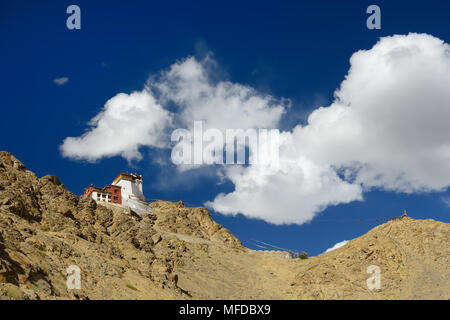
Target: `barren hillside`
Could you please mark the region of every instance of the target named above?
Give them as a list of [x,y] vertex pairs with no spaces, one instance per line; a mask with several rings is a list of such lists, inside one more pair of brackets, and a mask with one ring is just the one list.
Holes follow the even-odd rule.
[[[205,208],[187,208],[181,203],[158,201],[149,204],[154,210],[147,216],[130,215],[119,208],[98,205],[91,199],[79,198],[66,189],[57,177],[51,175],[38,178],[13,156],[6,152],[0,152],[0,298],[7,299],[273,299],[391,299],[450,298],[449,244],[450,228],[449,224],[428,220],[400,219],[381,225],[337,250],[305,260],[285,258],[285,254],[253,251],[244,247],[229,231],[213,221]],[[377,265],[381,271],[381,289],[370,291],[365,282],[369,276],[366,272],[368,265]],[[81,289],[68,290],[66,267],[77,265],[81,271]]]

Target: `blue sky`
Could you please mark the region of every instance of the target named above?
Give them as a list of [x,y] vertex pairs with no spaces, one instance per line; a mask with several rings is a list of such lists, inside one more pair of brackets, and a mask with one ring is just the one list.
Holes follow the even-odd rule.
[[[181,200],[192,206],[212,200],[220,193],[231,193],[235,186],[228,180],[220,184],[214,168],[206,168],[200,175],[193,171],[183,174],[169,168],[162,168],[153,159],[168,150],[141,147],[142,160],[129,162],[120,156],[99,159],[95,162],[79,161],[63,157],[59,148],[66,137],[79,137],[87,130],[89,121],[101,111],[106,101],[118,94],[142,90],[148,78],[165,70],[181,59],[192,56],[200,60],[209,54],[216,61],[220,78],[253,88],[276,99],[289,99],[291,106],[277,126],[282,130],[291,130],[297,124],[306,125],[308,115],[316,108],[333,104],[333,94],[347,75],[352,54],[359,50],[370,50],[381,37],[412,32],[425,33],[450,43],[449,3],[445,1],[273,1],[244,2],[180,1],[155,2],[151,1],[38,1],[2,1],[0,5],[0,52],[1,88],[0,149],[10,151],[39,176],[53,174],[59,176],[68,189],[79,195],[88,184],[103,185],[109,183],[119,171],[136,171],[144,175],[144,193],[149,198]],[[363,193],[363,200],[326,207],[309,222],[301,225],[275,225],[262,220],[211,212],[214,219],[232,231],[248,247],[258,249],[261,241],[285,248],[307,252],[311,255],[319,254],[338,242],[358,237],[380,223],[376,219],[400,215],[405,208],[413,218],[432,219],[449,222],[448,190],[406,193],[399,190],[388,191],[375,187]],[[367,30],[365,9],[372,3],[381,7],[381,30]],[[68,30],[66,26],[66,7],[76,3],[81,9],[81,30]],[[53,79],[68,77],[67,83],[58,86]]]

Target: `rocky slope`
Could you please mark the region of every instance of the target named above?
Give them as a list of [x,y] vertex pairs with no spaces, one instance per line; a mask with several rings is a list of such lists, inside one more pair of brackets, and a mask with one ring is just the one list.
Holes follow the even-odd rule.
[[[406,217],[388,222],[373,229],[361,237],[352,240],[340,248],[305,261],[297,274],[290,290],[296,297],[311,299],[450,299],[450,225],[432,220],[417,220]],[[380,271],[380,289],[368,290],[366,281],[373,274],[368,274],[367,268],[372,265],[377,266]]]
[[[284,254],[266,254],[245,248],[229,231],[213,221],[205,208],[187,208],[180,202],[157,201],[149,204],[153,209],[152,214],[145,216],[130,214],[118,207],[96,204],[92,199],[80,198],[68,191],[56,176],[45,176],[39,179],[11,154],[0,151],[0,299],[266,299],[321,299],[450,298],[449,249],[450,225],[431,220],[415,220],[407,218],[383,224],[361,237],[350,241],[346,246],[322,255],[305,260],[286,259]],[[378,265],[381,271],[381,290],[368,290],[366,283],[368,265]],[[68,290],[66,268],[72,265],[79,266],[81,273],[81,289]]]
[[[242,245],[228,230],[215,223],[204,208],[187,208],[181,203],[153,202],[153,214],[144,217],[126,214],[122,211],[98,205],[91,198],[79,198],[66,189],[56,176],[45,176],[39,179],[16,158],[7,152],[0,152],[0,297],[31,299],[68,298],[181,298],[189,296],[177,286],[178,276],[174,270],[183,265],[183,255],[189,255],[190,250],[201,250],[202,243],[192,244],[187,248],[184,241],[165,235],[173,231],[208,241],[238,248]],[[66,284],[66,268],[76,264],[81,270],[82,290],[68,290]]]

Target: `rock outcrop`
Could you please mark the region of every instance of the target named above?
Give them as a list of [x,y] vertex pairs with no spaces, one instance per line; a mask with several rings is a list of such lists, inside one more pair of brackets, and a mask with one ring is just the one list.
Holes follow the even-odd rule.
[[[159,201],[151,205],[155,208],[153,215],[140,216],[98,205],[90,198],[78,197],[66,189],[57,176],[47,175],[39,179],[9,152],[0,152],[0,297],[31,299],[70,298],[102,299],[107,298],[182,298],[186,296],[177,285],[178,277],[174,270],[183,265],[182,256],[189,253],[185,243],[175,237],[165,237],[164,230],[182,233],[233,246],[241,246],[240,242],[227,230],[213,221],[205,208],[187,208],[182,205]],[[66,283],[67,276],[66,268],[74,264],[80,268],[83,285],[81,290],[68,290]]]

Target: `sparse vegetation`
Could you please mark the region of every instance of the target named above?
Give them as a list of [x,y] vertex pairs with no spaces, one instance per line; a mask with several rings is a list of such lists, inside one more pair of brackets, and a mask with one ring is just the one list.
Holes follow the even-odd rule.
[[303,251],[304,252],[299,253],[298,251],[289,251],[290,254],[293,259],[300,259],[305,260],[303,259],[308,259],[308,257],[307,253]]
[[5,241],[6,242],[0,242],[0,244],[4,246],[6,248],[10,250],[16,251],[17,249],[11,244]]
[[298,258],[303,259],[308,259],[308,256],[306,252],[303,252],[299,254],[298,257]]
[[63,280],[67,280],[67,276],[62,272],[60,271],[62,270],[58,270],[58,272],[61,276],[61,277],[65,279]]
[[127,284],[126,287],[132,290],[137,291],[138,291],[138,289],[130,284]]

